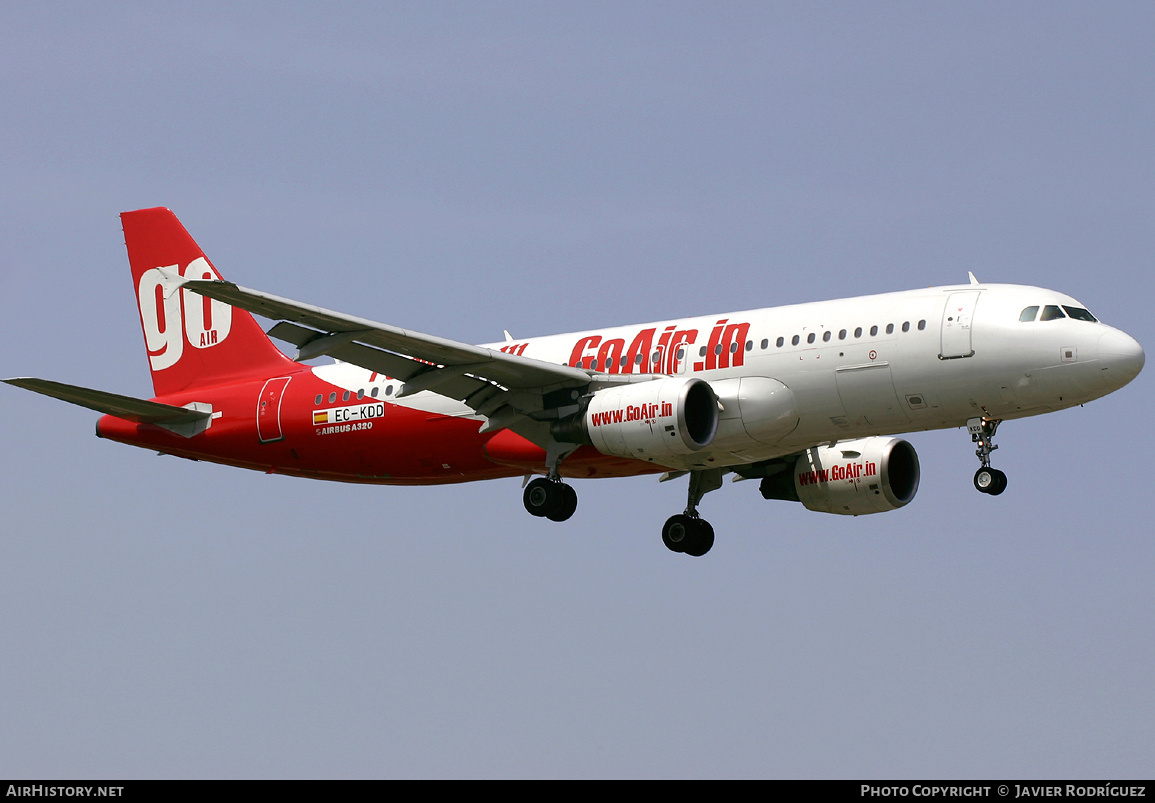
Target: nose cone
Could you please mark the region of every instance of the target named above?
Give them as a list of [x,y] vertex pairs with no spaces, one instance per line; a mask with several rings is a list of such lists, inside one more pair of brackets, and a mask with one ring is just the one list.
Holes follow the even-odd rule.
[[1098,347],[1099,361],[1107,379],[1114,388],[1121,388],[1132,380],[1139,374],[1145,363],[1145,353],[1136,340],[1125,333],[1115,329],[1110,329],[1100,336]]

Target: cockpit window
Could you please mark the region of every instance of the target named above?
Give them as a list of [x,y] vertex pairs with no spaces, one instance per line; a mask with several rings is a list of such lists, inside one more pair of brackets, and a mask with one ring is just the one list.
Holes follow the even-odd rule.
[[1034,321],[1039,310],[1039,305],[1026,307],[1021,313],[1019,320],[1021,322],[1030,322]]
[[1091,322],[1096,322],[1096,318],[1086,309],[1064,305],[1063,308],[1072,319]]
[[1056,319],[1060,319],[1065,317],[1062,311],[1058,305],[1046,305],[1044,308],[1039,320],[1042,321],[1047,321]]

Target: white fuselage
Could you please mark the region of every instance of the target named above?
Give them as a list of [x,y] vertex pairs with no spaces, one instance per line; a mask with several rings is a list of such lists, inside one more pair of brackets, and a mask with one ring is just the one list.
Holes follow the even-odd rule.
[[[1096,320],[1081,320],[1064,313],[1049,320],[1040,320],[1046,308],[1084,310],[1080,302],[1054,291],[1029,286],[970,284],[867,296],[533,338],[487,347],[546,362],[575,366],[622,380],[639,380],[660,375],[699,377],[711,383],[726,408],[727,386],[745,410],[759,392],[779,390],[772,409],[762,411],[777,420],[763,437],[726,436],[725,423],[715,444],[684,462],[684,467],[744,463],[793,453],[817,444],[870,436],[961,426],[972,418],[1005,419],[1030,416],[1082,404],[1122,387],[1139,373],[1145,359],[1141,347],[1126,334]],[[395,402],[444,415],[469,416],[474,413],[459,403],[425,391]],[[365,387],[365,370],[341,365],[317,368],[327,381],[350,387]],[[401,384],[381,378],[382,392],[393,397]],[[1038,307],[1035,320],[1019,320],[1029,307]]]

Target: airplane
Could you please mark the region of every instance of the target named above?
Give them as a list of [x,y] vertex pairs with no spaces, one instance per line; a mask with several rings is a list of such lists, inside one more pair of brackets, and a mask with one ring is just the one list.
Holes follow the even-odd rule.
[[[714,545],[714,529],[697,511],[704,495],[721,487],[724,476],[757,481],[763,498],[800,502],[811,511],[862,516],[909,505],[919,488],[920,464],[914,448],[895,434],[967,426],[980,463],[972,484],[988,496],[1004,493],[1008,477],[990,464],[999,423],[1080,405],[1123,387],[1138,375],[1146,361],[1142,347],[1128,335],[1099,321],[1075,298],[1037,287],[980,283],[972,273],[965,284],[529,338],[475,346],[335,312],[227,283],[170,209],[152,208],[122,213],[121,218],[155,393],[147,400],[35,378],[10,378],[6,383],[98,411],[97,436],[171,455],[298,477],[368,484],[427,485],[523,476],[523,507],[533,515],[561,523],[576,513],[578,495],[566,479],[662,474],[662,481],[688,476],[687,507],[665,521],[661,539],[672,552],[701,557]],[[270,336],[298,349],[292,359],[275,346]],[[277,322],[266,335],[253,315]],[[311,366],[321,356],[334,362]]]

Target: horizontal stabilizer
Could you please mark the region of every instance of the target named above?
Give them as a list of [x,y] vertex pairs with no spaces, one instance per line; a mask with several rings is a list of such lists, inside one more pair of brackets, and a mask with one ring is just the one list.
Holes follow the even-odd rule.
[[6,383],[132,422],[154,424],[188,437],[206,429],[212,414],[211,410],[201,410],[175,406],[42,379],[21,377],[1,380]]

